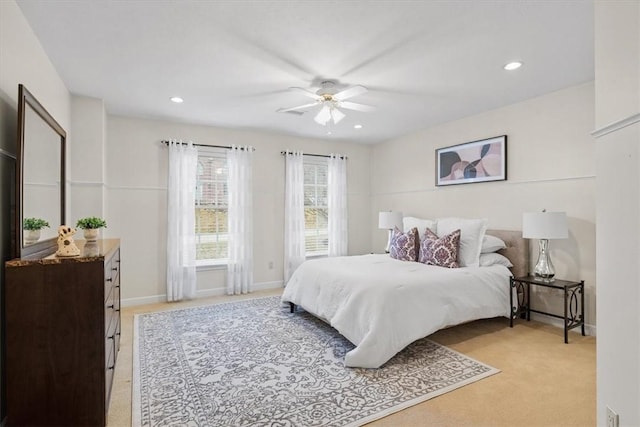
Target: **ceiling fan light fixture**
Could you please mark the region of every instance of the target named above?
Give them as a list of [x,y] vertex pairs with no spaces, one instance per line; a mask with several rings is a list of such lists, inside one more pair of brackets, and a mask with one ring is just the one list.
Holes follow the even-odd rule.
[[315,121],[320,124],[324,126],[325,126],[327,122],[331,119],[331,112],[328,106],[324,105],[322,108],[314,118]]
[[331,108],[330,110],[332,119],[333,119],[334,124],[338,124],[346,115],[342,112],[336,108]]
[[320,106],[320,110],[314,117],[314,121],[319,124],[325,126],[331,121],[336,125],[346,117],[346,113],[341,110],[342,109],[366,112],[374,111],[375,107],[358,103],[351,102],[346,100],[356,96],[367,92],[366,88],[358,85],[349,87],[345,89],[338,89],[333,81],[323,81],[320,89],[315,92],[299,87],[289,88],[315,100],[313,103],[286,108],[280,108],[276,111],[281,113],[288,112],[299,114],[304,114],[304,110],[318,106]]

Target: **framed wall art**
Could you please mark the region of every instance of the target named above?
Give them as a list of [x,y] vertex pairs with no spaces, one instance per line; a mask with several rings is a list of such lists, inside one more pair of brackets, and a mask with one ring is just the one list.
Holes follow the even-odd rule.
[[507,180],[507,136],[503,135],[486,139],[470,142],[448,147],[436,149],[436,185],[438,186]]

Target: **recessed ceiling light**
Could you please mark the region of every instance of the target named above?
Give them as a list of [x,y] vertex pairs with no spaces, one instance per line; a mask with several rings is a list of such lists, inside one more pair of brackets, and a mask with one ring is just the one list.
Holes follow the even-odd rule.
[[327,135],[331,135],[333,133],[331,131],[327,131]]
[[515,61],[507,64],[503,67],[504,69],[510,71],[515,70],[519,68],[523,65],[523,63],[519,61]]
[[184,100],[180,97],[175,96],[175,97],[170,98],[171,101],[175,103],[182,103],[183,101]]
[[363,126],[361,124],[357,124],[353,126],[355,127],[353,128],[357,129],[361,129]]

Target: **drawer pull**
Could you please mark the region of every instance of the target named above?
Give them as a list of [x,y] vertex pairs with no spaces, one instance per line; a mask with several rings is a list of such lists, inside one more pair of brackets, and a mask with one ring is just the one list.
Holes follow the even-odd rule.
[[114,304],[110,304],[112,305],[109,305],[105,308],[109,309],[113,309],[114,308]]
[[106,338],[108,339],[112,339],[112,341],[115,337],[115,335],[113,335]]
[[105,280],[108,282],[112,282],[112,278],[109,278]]
[[115,309],[116,312],[120,312],[120,309]]
[[108,370],[114,370],[115,364],[109,367],[108,366]]
[[114,271],[117,271],[118,269],[119,268],[115,267],[111,269]]

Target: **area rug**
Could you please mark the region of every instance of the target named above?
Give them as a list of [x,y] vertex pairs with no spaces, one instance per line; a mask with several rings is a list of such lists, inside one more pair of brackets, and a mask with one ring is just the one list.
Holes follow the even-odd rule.
[[416,341],[377,370],[344,367],[344,354],[355,347],[326,323],[303,311],[289,313],[288,305],[283,305],[278,297],[267,297],[193,308],[137,315],[134,321],[133,426],[359,426],[494,374],[500,371],[426,339]]

